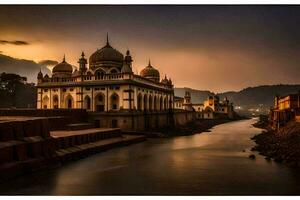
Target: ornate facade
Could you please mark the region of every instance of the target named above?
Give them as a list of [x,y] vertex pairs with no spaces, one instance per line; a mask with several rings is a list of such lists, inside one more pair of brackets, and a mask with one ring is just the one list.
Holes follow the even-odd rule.
[[123,110],[132,111],[163,111],[173,108],[174,91],[172,81],[166,77],[160,81],[160,72],[152,66],[150,62],[140,73],[140,75],[134,74],[132,70],[132,64],[133,60],[128,49],[125,56],[111,46],[107,38],[106,46],[94,52],[89,58],[89,63],[83,52],[78,62],[79,66],[78,69],[73,70],[73,66],[68,63],[64,57],[62,62],[56,65],[52,71],[52,76],[44,75],[40,71],[37,78],[39,83],[37,85],[38,93],[37,109],[55,109],[64,108],[71,109],[76,108],[85,109],[89,111],[102,112],[111,112]]

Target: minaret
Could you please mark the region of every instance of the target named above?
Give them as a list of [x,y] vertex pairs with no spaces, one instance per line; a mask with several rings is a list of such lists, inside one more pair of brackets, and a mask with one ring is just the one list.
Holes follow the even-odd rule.
[[125,65],[126,63],[129,67],[130,66],[131,69],[132,67],[132,60],[133,62],[131,55],[130,56],[130,52],[128,49],[126,52],[126,55],[124,59]]
[[37,77],[38,83],[42,83],[43,79],[43,75],[41,71],[41,68],[40,70]]
[[81,57],[78,62],[79,64],[79,70],[81,73],[85,73],[87,70],[86,63],[87,65],[87,59],[83,56],[85,56],[84,52],[82,52]]

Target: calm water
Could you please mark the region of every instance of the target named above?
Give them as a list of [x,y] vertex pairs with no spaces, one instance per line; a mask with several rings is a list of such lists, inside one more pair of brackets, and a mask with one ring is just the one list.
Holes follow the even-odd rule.
[[188,136],[164,139],[151,139],[146,142],[126,147],[115,149],[74,162],[57,169],[45,171],[22,177],[0,186],[0,193],[5,194],[34,194],[67,195],[126,194],[203,194],[209,195],[232,194],[300,194],[300,176],[298,172],[282,165],[267,161],[261,156],[257,156],[256,160],[247,159],[251,148],[254,144],[249,138],[261,131],[250,125],[256,121],[252,119],[223,124],[215,127],[209,132]]

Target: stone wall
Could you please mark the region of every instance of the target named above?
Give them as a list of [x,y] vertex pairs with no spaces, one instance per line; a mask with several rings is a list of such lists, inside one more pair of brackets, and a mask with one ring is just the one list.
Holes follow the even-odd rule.
[[172,111],[148,112],[128,112],[94,113],[89,113],[89,120],[94,123],[96,127],[108,127],[115,128],[117,127],[127,131],[149,131],[172,126],[178,126],[183,125],[191,121],[195,120],[196,116],[194,112],[182,110],[174,110]]
[[67,124],[75,123],[86,122],[88,117],[86,110],[82,109],[0,109],[0,116],[10,116],[12,117],[17,116],[38,117],[47,117],[49,122],[50,127],[49,125],[50,130],[60,130],[64,129]]

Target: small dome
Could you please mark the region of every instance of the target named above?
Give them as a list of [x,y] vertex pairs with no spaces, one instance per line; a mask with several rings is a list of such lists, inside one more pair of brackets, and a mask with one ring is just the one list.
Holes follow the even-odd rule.
[[81,75],[81,72],[76,69],[72,74],[72,77],[76,77]]
[[71,65],[65,61],[65,57],[64,55],[63,61],[55,66],[54,67],[52,70],[52,72],[53,74],[58,73],[72,73],[73,69]]
[[141,71],[140,74],[142,77],[146,78],[159,82],[160,78],[160,74],[158,70],[151,66],[150,60],[148,66]]

